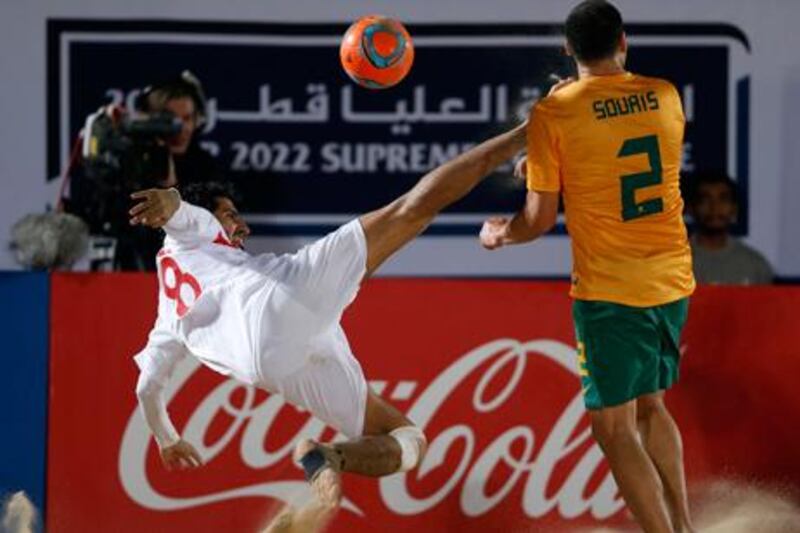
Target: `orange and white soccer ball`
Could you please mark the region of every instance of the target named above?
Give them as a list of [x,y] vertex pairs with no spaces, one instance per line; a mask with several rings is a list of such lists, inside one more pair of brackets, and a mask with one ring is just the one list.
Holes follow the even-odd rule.
[[414,60],[414,47],[409,33],[399,21],[378,15],[365,16],[352,24],[344,35],[340,48],[340,59],[345,72],[359,85],[373,89],[387,88],[396,85],[409,73]]

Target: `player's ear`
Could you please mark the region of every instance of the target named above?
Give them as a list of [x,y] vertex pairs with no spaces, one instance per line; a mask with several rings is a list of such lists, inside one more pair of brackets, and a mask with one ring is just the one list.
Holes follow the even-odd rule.
[[574,51],[572,47],[568,41],[565,41],[564,44],[563,49],[566,56],[573,57],[574,55]]
[[624,53],[626,53],[628,48],[627,38],[625,32],[622,32],[620,36],[618,44],[618,48],[619,52]]

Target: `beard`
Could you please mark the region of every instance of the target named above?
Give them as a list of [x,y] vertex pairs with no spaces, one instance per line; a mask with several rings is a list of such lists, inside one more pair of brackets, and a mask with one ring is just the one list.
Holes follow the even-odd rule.
[[698,232],[704,235],[713,236],[717,236],[724,235],[729,233],[728,226],[722,227],[712,226],[698,225],[697,228]]

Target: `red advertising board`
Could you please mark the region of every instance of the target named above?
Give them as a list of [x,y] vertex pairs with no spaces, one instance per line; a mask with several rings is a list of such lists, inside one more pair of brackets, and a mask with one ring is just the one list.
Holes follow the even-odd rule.
[[[598,446],[591,439],[578,385],[570,307],[566,284],[509,281],[375,280],[368,282],[345,316],[345,329],[373,387],[424,428],[431,444],[421,471],[374,480],[345,477],[345,506],[330,531],[558,531],[591,524],[620,522],[626,513]],[[166,395],[175,425],[205,458],[204,468],[189,472],[165,472],[137,408],[134,390],[137,372],[131,356],[141,348],[155,316],[156,279],[137,275],[56,275],[53,279],[47,506],[48,532],[259,531],[281,504],[305,490],[301,473],[290,461],[293,441],[301,437],[336,438],[335,432],[275,397],[223,378],[189,360],[177,369]],[[693,299],[685,340],[681,382],[667,398],[684,435],[689,483],[695,485],[730,475],[800,486],[800,464],[796,452],[800,397],[793,385],[800,373],[800,349],[795,342],[799,288],[704,288]]]

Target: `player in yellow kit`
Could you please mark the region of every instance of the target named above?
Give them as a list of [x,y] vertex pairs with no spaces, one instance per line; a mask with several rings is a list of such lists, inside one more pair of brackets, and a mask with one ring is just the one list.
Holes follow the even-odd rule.
[[679,174],[684,126],[681,103],[675,88],[668,81],[631,74],[624,69],[627,47],[619,11],[606,1],[587,0],[573,9],[566,21],[567,52],[577,61],[578,81],[564,81],[534,107],[528,127],[527,183],[529,190],[525,207],[511,219],[497,218],[488,219],[481,232],[482,244],[489,249],[530,241],[547,232],[554,225],[561,195],[572,244],[574,261],[571,293],[579,352],[579,372],[595,438],[604,451],[625,501],[645,532],[691,531],[679,430],[663,403],[664,392],[678,379],[679,339],[688,311],[688,299],[695,286],[679,188]]

